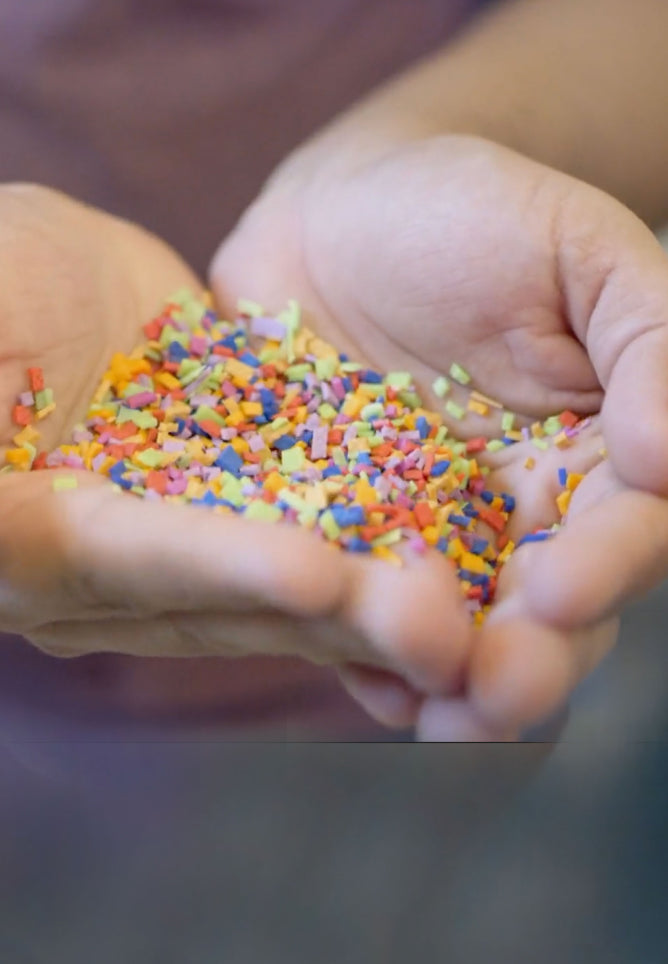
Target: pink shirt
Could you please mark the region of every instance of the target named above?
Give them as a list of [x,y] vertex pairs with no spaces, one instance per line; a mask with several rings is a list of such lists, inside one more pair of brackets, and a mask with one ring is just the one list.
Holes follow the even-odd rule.
[[[310,133],[379,82],[443,43],[479,3],[469,0],[29,0],[0,0],[0,181],[38,181],[140,222],[166,239],[200,271],[277,162]],[[223,722],[237,733],[258,726],[278,736],[355,735],[368,727],[363,716],[341,692],[333,673],[291,660],[202,661],[138,660],[105,656],[58,662],[17,639],[5,640],[0,651],[0,718],[10,712],[25,723],[33,709],[76,724],[111,718],[159,723],[175,720],[193,726]]]

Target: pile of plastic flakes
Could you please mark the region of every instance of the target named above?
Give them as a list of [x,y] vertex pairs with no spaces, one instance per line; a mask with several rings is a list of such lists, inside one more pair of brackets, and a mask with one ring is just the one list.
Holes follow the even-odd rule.
[[[267,317],[255,303],[241,300],[235,322],[220,320],[206,302],[180,291],[144,329],[145,342],[128,355],[115,354],[90,406],[85,422],[75,427],[70,442],[49,453],[37,453],[38,432],[34,425],[55,409],[53,394],[45,385],[41,368],[28,369],[29,389],[20,395],[12,415],[20,430],[6,454],[7,470],[84,469],[108,476],[119,488],[149,500],[184,502],[257,520],[296,522],[349,552],[369,553],[401,566],[400,542],[419,554],[432,547],[452,560],[476,623],[493,601],[499,570],[516,547],[504,532],[516,502],[510,494],[490,492],[484,483],[489,470],[478,462],[479,455],[530,438],[540,450],[550,443],[566,448],[583,424],[569,411],[528,429],[515,430],[513,414],[502,414],[502,439],[473,438],[463,442],[451,437],[441,415],[423,408],[409,372],[382,373],[351,360],[300,324],[299,306],[293,302],[277,317]],[[450,418],[461,419],[466,411],[449,398],[450,379],[467,386],[471,376],[454,363],[447,377],[438,378],[432,387]],[[559,513],[566,514],[571,493],[582,477],[560,471]],[[466,409],[482,416],[500,405],[472,389]],[[57,474],[53,488],[74,488],[77,477]],[[522,542],[548,538],[552,529],[528,534]]]

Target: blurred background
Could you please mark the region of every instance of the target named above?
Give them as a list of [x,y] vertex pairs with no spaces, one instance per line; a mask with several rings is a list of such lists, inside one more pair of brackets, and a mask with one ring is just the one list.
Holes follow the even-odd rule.
[[558,745],[476,746],[370,744],[221,744],[205,731],[169,742],[128,743],[111,730],[91,729],[89,742],[72,741],[45,715],[33,738],[0,755],[0,963],[5,964],[200,964],[317,961],[321,964],[348,962],[462,961],[660,964],[668,958],[665,918],[668,853],[668,661],[666,639],[667,588],[627,612],[620,646],[575,696],[569,722]]

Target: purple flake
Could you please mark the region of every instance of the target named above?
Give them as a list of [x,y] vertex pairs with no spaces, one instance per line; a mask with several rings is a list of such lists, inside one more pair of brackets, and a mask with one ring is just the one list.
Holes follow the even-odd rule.
[[260,316],[250,320],[250,330],[253,335],[266,338],[275,341],[282,341],[285,337],[287,329],[285,323],[276,318]]

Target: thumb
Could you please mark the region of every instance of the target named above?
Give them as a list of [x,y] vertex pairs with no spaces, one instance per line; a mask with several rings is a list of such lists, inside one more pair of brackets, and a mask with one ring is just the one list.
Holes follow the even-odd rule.
[[[595,220],[595,227],[585,238],[581,230],[562,237],[560,252],[562,283],[574,331],[585,345],[605,394],[602,415],[603,433],[608,454],[617,476],[630,486],[668,496],[668,257],[647,227],[623,206],[600,192],[595,192],[599,216]],[[573,212],[575,223],[582,224],[582,208]]]

